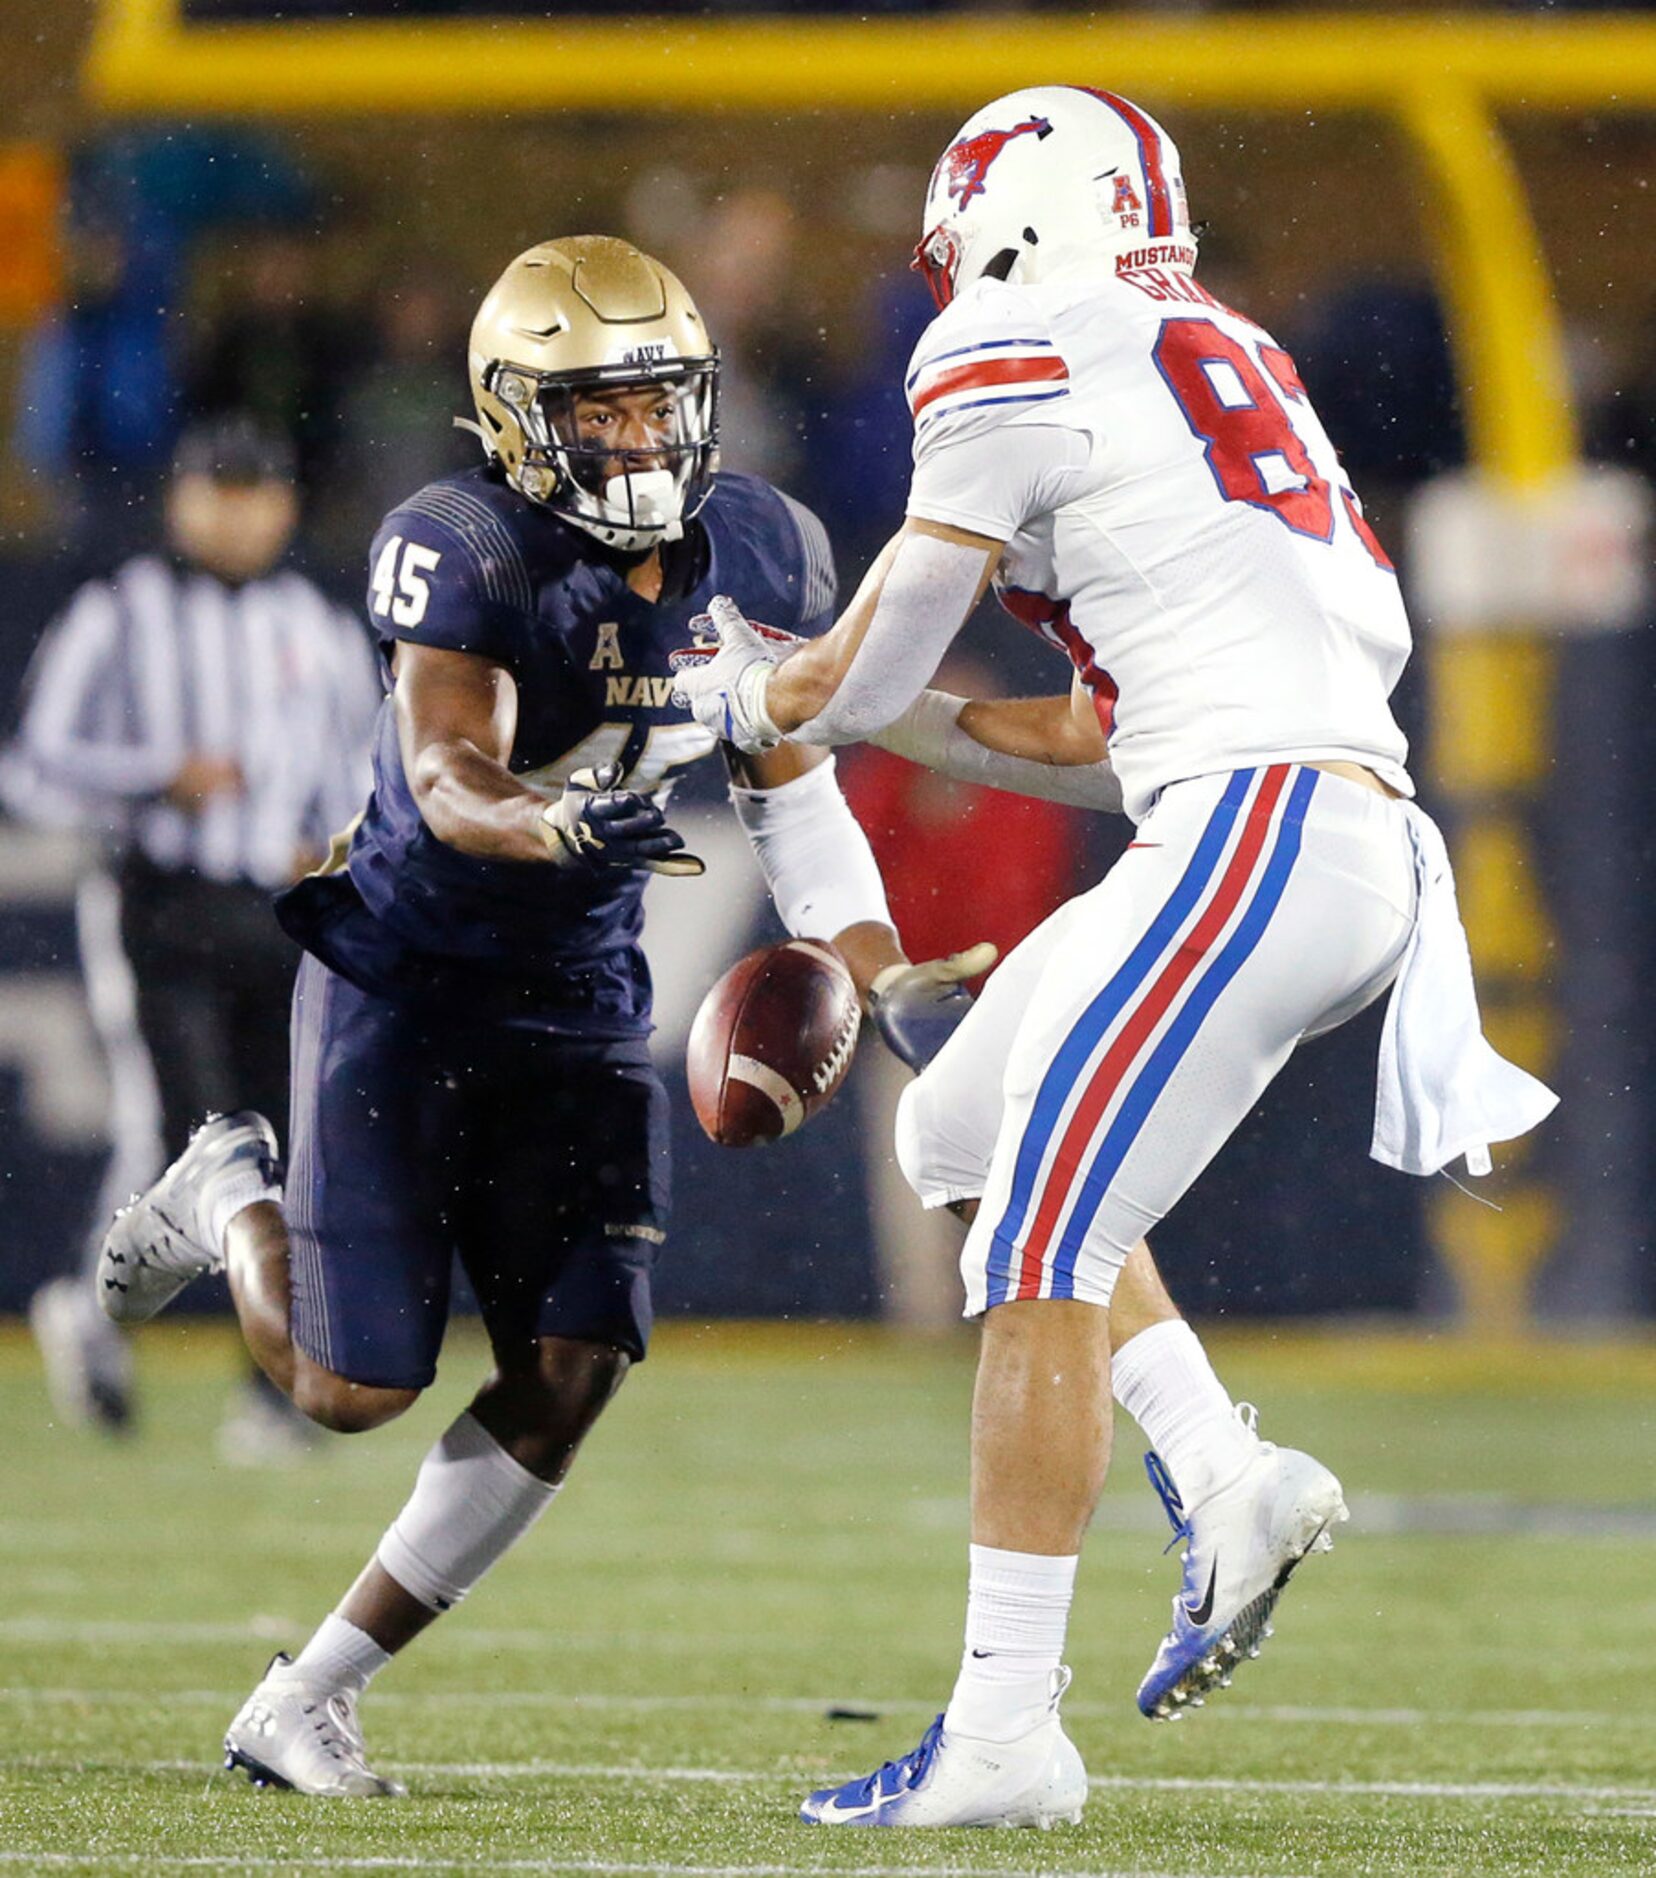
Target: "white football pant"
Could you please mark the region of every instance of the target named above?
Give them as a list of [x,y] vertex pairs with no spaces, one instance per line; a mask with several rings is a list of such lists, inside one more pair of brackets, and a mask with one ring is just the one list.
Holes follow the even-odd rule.
[[928,1208],[982,1196],[961,1257],[968,1317],[1011,1299],[1071,1298],[1106,1306],[1129,1250],[1172,1209],[1245,1116],[1301,1039],[1333,1028],[1361,1010],[1392,982],[1414,919],[1415,874],[1403,805],[1342,777],[1287,763],[1184,781],[1163,791],[1128,849],[1099,886],[1067,902],[1005,959],[966,1020],[899,1104],[896,1148],[906,1178]]

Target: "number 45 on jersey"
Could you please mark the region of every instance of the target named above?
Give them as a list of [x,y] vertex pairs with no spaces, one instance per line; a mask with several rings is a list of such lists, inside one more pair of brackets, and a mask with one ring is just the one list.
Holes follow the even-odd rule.
[[381,617],[388,616],[395,625],[414,629],[424,620],[430,596],[429,575],[435,571],[442,558],[441,552],[393,535],[383,547],[374,568],[371,585],[374,609]]

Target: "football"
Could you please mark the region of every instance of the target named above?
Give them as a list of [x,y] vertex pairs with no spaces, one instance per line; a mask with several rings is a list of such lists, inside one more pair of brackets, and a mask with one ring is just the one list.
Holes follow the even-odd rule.
[[753,951],[729,969],[706,994],[693,1023],[687,1049],[687,1072],[692,1103],[703,1130],[714,1142],[733,1147],[761,1145],[791,1133],[832,1098],[845,1078],[857,1043],[861,1013],[855,986],[842,958],[827,941],[794,939]]

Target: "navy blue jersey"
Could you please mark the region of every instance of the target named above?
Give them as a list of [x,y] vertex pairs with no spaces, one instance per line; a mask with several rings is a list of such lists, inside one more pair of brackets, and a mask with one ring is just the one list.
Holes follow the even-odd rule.
[[[715,741],[672,698],[668,653],[689,641],[689,622],[718,592],[732,595],[751,618],[809,634],[832,616],[836,578],[826,536],[812,514],[756,477],[723,475],[684,540],[665,549],[663,599],[649,603],[626,587],[624,560],[513,491],[493,468],[480,468],[432,482],[385,518],[370,551],[369,613],[387,659],[396,640],[476,654],[507,668],[518,686],[518,722],[510,768],[554,797],[573,769],[618,760],[630,789],[660,794],[677,769],[712,752]],[[376,725],[373,793],[348,849],[346,876],[303,883],[282,907],[284,925],[324,962],[370,992],[476,997],[557,1029],[600,1036],[638,1035],[649,1027],[649,979],[638,944],[645,873],[602,873],[472,857],[438,840],[422,819],[404,772],[390,701]]]

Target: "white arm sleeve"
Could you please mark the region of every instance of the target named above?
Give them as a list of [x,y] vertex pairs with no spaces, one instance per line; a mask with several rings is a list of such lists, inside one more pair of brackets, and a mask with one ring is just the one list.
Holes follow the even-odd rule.
[[871,623],[835,693],[821,712],[791,733],[799,743],[833,745],[863,741],[897,717],[927,683],[970,612],[983,571],[982,551],[922,534],[903,537],[883,584]]
[[847,806],[836,781],[833,757],[772,790],[731,786],[733,808],[750,841],[779,916],[791,936],[832,939],[851,926],[868,921],[892,925],[880,872],[864,833]]
[[957,780],[1084,809],[1121,814],[1123,807],[1121,784],[1107,761],[1073,765],[1046,764],[993,751],[970,735],[958,722],[967,700],[934,690],[925,690],[899,718],[868,740],[885,750]]

